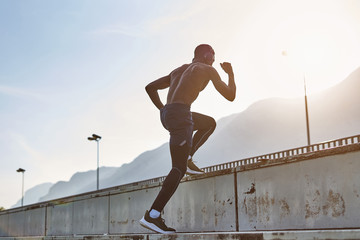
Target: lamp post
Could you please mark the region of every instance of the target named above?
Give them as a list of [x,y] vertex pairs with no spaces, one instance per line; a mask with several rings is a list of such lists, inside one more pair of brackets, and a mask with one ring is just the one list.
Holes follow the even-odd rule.
[[96,141],[97,143],[97,190],[99,190],[99,141],[101,138],[102,137],[95,134],[92,134],[92,137],[88,137],[88,140],[91,141]]
[[25,169],[20,168],[17,170],[16,171],[20,173],[21,171],[22,175],[22,192],[21,205],[23,208],[24,196],[24,175]]
[[[308,104],[307,99],[306,84],[305,73],[303,73],[304,83],[304,93],[305,107],[306,121],[307,137],[307,143],[309,147],[311,145],[310,136],[310,130],[309,121]],[[288,55],[287,51],[285,50],[281,52],[282,56],[287,57]],[[309,150],[311,150],[310,148]]]
[[304,85],[305,101],[305,105],[306,119],[307,135],[307,141],[309,147],[311,145],[310,138],[310,132],[309,121],[308,106],[307,99],[306,86],[305,73],[304,76]]

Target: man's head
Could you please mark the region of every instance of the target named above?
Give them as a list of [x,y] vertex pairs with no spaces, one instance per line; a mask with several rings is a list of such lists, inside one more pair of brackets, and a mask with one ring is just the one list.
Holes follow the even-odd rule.
[[193,62],[196,61],[202,62],[209,65],[212,65],[215,60],[215,53],[213,49],[210,45],[206,44],[201,44],[195,48]]

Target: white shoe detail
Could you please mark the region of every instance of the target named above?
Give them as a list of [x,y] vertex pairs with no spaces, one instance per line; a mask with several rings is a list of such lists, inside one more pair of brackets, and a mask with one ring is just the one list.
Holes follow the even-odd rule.
[[199,175],[204,174],[206,173],[203,172],[195,171],[191,169],[188,167],[187,166],[187,170],[186,173],[191,174]]
[[142,226],[150,230],[154,231],[158,233],[165,234],[172,234],[176,232],[174,231],[165,231],[156,226],[156,225],[146,221],[143,216],[143,218],[139,221],[141,225]]

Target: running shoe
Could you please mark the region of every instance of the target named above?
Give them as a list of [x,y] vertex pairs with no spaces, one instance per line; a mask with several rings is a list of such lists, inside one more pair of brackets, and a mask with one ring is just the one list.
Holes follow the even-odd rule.
[[195,175],[204,174],[205,172],[205,171],[197,167],[194,163],[192,159],[193,158],[189,159],[188,158],[187,165],[187,169],[186,173],[190,175]]
[[172,228],[170,228],[165,225],[165,221],[160,216],[157,218],[151,218],[149,214],[149,211],[146,211],[144,216],[140,221],[141,226],[158,233],[165,234],[172,234],[176,232],[176,230]]

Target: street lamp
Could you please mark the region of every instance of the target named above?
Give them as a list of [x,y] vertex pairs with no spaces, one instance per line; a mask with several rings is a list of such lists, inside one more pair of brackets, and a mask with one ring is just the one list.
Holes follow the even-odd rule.
[[24,194],[24,175],[25,169],[20,168],[17,170],[16,171],[20,173],[21,171],[22,175],[22,194],[21,205],[23,208]]
[[[311,145],[310,138],[310,130],[309,121],[308,104],[307,99],[306,84],[305,73],[303,74],[304,78],[304,94],[305,106],[306,122],[307,138],[307,143],[309,147]],[[287,51],[285,50],[283,50],[281,54],[283,55],[281,56],[287,57],[288,55]]]
[[99,141],[101,138],[102,137],[95,134],[92,134],[92,137],[88,137],[88,140],[91,141],[96,141],[97,143],[97,190],[99,190]]
[[310,138],[310,132],[309,121],[308,106],[307,99],[306,86],[305,73],[304,76],[304,85],[305,105],[306,119],[307,135],[307,142],[309,147],[311,145]]

